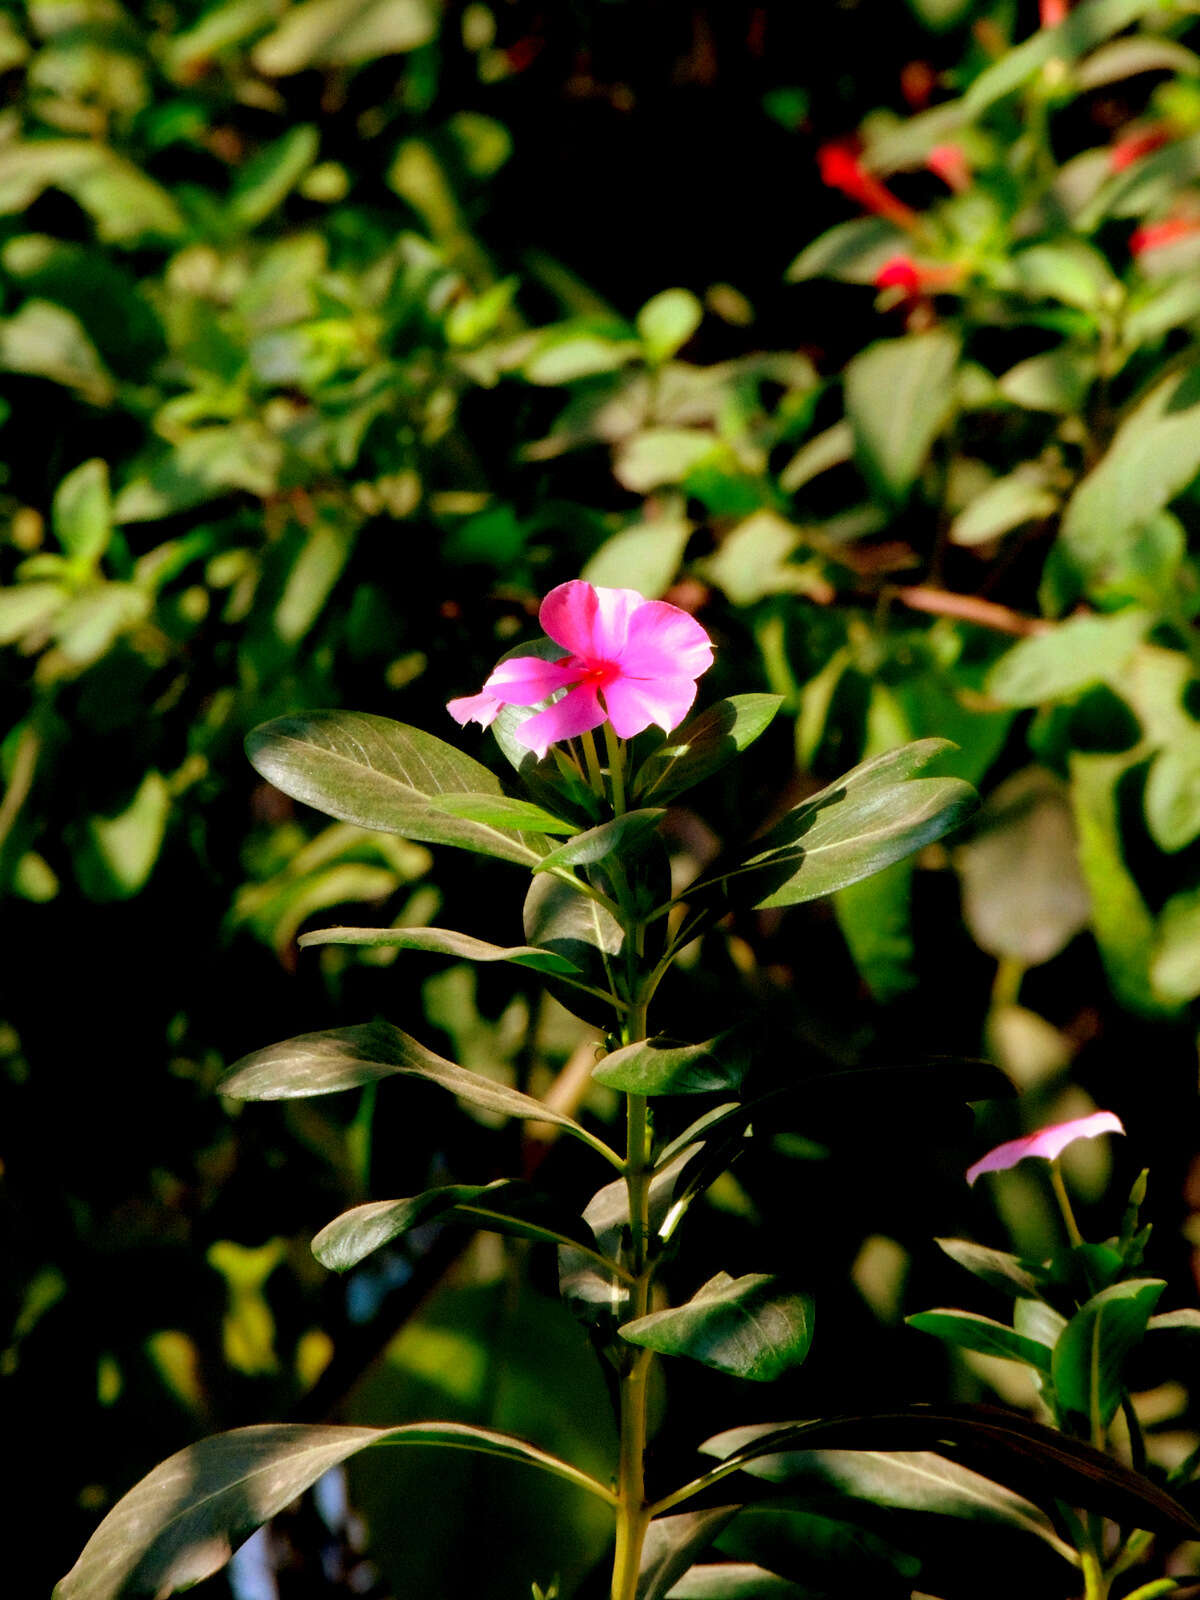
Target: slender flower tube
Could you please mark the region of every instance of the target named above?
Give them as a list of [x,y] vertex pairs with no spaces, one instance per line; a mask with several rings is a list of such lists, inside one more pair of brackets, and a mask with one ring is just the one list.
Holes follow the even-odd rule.
[[1167,144],[1172,136],[1172,129],[1164,122],[1145,127],[1127,134],[1110,147],[1108,158],[1109,171],[1115,174],[1123,171]]
[[927,167],[956,193],[969,189],[972,180],[970,167],[963,149],[957,144],[947,143],[935,146],[929,151],[926,160]]
[[1096,1137],[1105,1132],[1124,1133],[1123,1125],[1113,1112],[1098,1111],[1087,1116],[1047,1126],[1030,1135],[1003,1143],[993,1149],[967,1170],[966,1179],[971,1186],[982,1173],[1009,1169],[1028,1157],[1039,1157],[1053,1162],[1068,1145],[1079,1139]]
[[713,646],[704,628],[683,610],[663,601],[649,601],[633,590],[596,587],[579,579],[555,587],[543,600],[538,617],[544,632],[568,653],[552,662],[535,657],[515,657],[499,663],[479,694],[450,701],[446,709],[462,725],[473,720],[489,726],[504,705],[535,706],[564,690],[565,694],[521,724],[514,737],[543,758],[552,743],[591,731],[607,721],[620,738],[628,738],[654,724],[668,732],[682,721],[696,696],[696,680],[713,662]]
[[874,282],[878,289],[899,288],[907,299],[916,299],[920,296],[955,288],[962,280],[962,269],[957,265],[919,263],[909,255],[901,254],[888,259],[877,273]]
[[837,189],[865,208],[907,230],[915,228],[919,222],[917,213],[898,199],[881,181],[863,167],[851,145],[844,142],[823,145],[818,152],[818,163],[821,179],[826,186]]
[[1129,247],[1132,255],[1138,257],[1200,234],[1200,219],[1188,217],[1175,217],[1140,227],[1130,236]]

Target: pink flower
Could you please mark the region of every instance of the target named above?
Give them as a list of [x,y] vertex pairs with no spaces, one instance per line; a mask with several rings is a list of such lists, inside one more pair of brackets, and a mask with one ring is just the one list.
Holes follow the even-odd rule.
[[1009,1169],[1027,1157],[1034,1156],[1049,1160],[1055,1160],[1070,1143],[1082,1138],[1093,1138],[1105,1132],[1125,1133],[1123,1127],[1116,1115],[1108,1111],[1099,1111],[1090,1115],[1045,1127],[1032,1134],[999,1145],[968,1169],[965,1178],[971,1186],[982,1173]]
[[542,602],[538,618],[545,633],[569,653],[554,661],[519,656],[499,663],[479,694],[450,701],[447,710],[462,725],[474,719],[487,727],[503,705],[534,706],[565,689],[565,695],[521,724],[515,737],[542,758],[552,743],[592,730],[608,720],[619,737],[628,738],[654,724],[669,732],[683,719],[695,698],[697,677],[712,665],[713,647],[705,630],[688,613],[663,601],[649,601],[633,590],[597,587],[575,579],[553,589]]

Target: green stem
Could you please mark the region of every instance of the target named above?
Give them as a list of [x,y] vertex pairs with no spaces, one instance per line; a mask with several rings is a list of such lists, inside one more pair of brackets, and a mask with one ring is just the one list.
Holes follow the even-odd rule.
[[606,798],[603,771],[593,734],[589,729],[579,737],[586,764],[589,783],[596,794],[602,801]]
[[1110,1581],[1104,1572],[1099,1556],[1094,1549],[1086,1548],[1080,1552],[1082,1573],[1084,1578],[1084,1600],[1108,1600]]
[[605,721],[603,727],[609,766],[609,773],[614,814],[618,816],[622,815],[626,809],[624,778],[624,747],[609,722]]
[[[651,1517],[645,1494],[644,1461],[647,1436],[647,1387],[653,1352],[627,1345],[620,1356],[620,1447],[618,1471],[616,1540],[611,1595],[613,1600],[635,1600],[644,1538]],[[643,1317],[649,1309],[653,1269],[649,1248],[650,1128],[646,1096],[627,1094],[627,1136],[625,1174],[629,1210],[628,1267],[632,1277],[629,1319]],[[646,1002],[643,998],[631,1011],[622,1030],[623,1042],[632,1043],[647,1037]]]
[[1070,1244],[1074,1247],[1082,1245],[1083,1239],[1077,1224],[1062,1175],[1058,1159],[1054,1159],[1050,1164],[1051,1183],[1061,1212]]

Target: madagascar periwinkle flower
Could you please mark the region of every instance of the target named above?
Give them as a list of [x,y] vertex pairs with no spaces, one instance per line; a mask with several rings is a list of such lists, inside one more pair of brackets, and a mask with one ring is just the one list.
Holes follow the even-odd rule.
[[695,699],[697,678],[713,663],[713,645],[703,627],[688,613],[666,602],[647,600],[634,590],[596,587],[582,580],[572,580],[553,589],[542,602],[538,618],[545,633],[568,653],[552,661],[524,655],[500,662],[479,694],[452,700],[446,708],[461,725],[473,720],[488,727],[504,705],[535,706],[566,689],[566,694],[522,722],[514,737],[542,758],[553,743],[590,731],[608,722],[619,737],[627,739],[654,724],[668,732],[680,723]]
[[1068,1145],[1079,1139],[1096,1137],[1105,1132],[1124,1133],[1123,1125],[1113,1112],[1098,1111],[1087,1116],[1049,1125],[1029,1135],[1003,1143],[993,1149],[966,1171],[967,1184],[973,1185],[982,1173],[1009,1169],[1030,1156],[1054,1161]]

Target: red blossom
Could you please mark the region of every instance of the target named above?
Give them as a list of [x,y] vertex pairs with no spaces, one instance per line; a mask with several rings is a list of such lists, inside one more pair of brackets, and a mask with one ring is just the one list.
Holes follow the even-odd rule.
[[898,254],[884,263],[875,276],[875,286],[880,289],[895,288],[902,290],[906,299],[912,299],[954,287],[961,279],[962,269],[956,265],[919,263],[907,254]]
[[853,147],[847,141],[823,145],[818,152],[818,164],[822,182],[828,187],[839,190],[868,210],[907,230],[915,227],[918,221],[917,214],[893,195],[883,183],[863,167]]
[[1137,257],[1200,234],[1200,220],[1184,217],[1177,217],[1145,225],[1137,229],[1130,237],[1129,246],[1132,255]]
[[1040,0],[1040,23],[1042,28],[1055,28],[1061,25],[1067,18],[1070,8],[1069,0]]
[[1121,172],[1169,142],[1172,132],[1166,124],[1157,124],[1136,131],[1125,136],[1112,146],[1109,152],[1108,163],[1110,172],[1115,173]]

